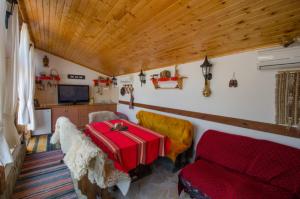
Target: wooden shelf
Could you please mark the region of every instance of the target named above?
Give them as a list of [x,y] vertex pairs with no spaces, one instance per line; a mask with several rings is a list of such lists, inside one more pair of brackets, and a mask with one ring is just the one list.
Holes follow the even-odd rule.
[[36,76],[36,80],[39,81],[48,81],[53,80],[60,81],[60,77],[58,76]]
[[[154,78],[154,77],[151,79],[155,89],[182,89],[183,87],[183,79],[187,78],[188,77],[178,76],[173,76],[175,77],[165,78]],[[160,87],[162,86],[158,84],[160,83],[164,83],[162,82],[177,82],[176,86],[174,87]]]
[[109,79],[100,80],[96,79],[94,80],[93,81],[95,86],[98,84],[104,84],[108,85],[112,83],[113,82]]

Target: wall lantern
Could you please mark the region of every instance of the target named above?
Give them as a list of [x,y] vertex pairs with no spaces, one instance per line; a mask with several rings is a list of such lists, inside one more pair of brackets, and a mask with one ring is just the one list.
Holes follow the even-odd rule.
[[43,63],[44,67],[49,67],[49,58],[45,55],[43,59]]
[[203,92],[202,92],[205,97],[209,97],[211,95],[211,91],[209,83],[212,78],[212,75],[211,70],[212,64],[208,62],[207,56],[206,56],[204,61],[202,65],[199,66],[202,68],[202,72],[205,80],[205,86],[203,90]]
[[146,83],[146,75],[144,74],[142,68],[139,75],[138,75],[140,79],[141,85],[141,86]]
[[112,82],[114,86],[117,86],[117,79],[114,75],[112,78]]

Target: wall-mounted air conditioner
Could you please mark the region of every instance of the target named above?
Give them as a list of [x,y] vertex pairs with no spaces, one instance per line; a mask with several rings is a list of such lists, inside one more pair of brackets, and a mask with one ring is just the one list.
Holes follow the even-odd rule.
[[300,68],[300,46],[292,46],[290,47],[285,48],[283,47],[279,47],[270,49],[260,50],[257,52],[258,56],[257,58],[258,60],[258,70],[279,69]]

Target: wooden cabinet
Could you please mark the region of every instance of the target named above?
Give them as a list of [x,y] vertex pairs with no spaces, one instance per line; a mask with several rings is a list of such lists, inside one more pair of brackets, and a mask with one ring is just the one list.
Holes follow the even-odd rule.
[[52,125],[52,131],[56,130],[55,129],[55,124],[57,119],[62,116],[69,118],[73,124],[74,123],[78,128],[83,128],[88,122],[88,114],[92,112],[101,111],[109,111],[116,112],[116,104],[95,104],[93,105],[58,105],[51,107],[52,113],[52,117],[51,121]]
[[83,127],[88,123],[88,107],[90,106],[80,106],[82,107],[78,107],[78,125],[76,126]]

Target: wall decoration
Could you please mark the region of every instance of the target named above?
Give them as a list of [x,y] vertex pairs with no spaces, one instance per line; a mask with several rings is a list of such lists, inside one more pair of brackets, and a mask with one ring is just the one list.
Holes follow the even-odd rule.
[[107,86],[105,87],[111,86],[109,85],[113,82],[107,77],[107,78],[100,76],[99,75],[98,79],[93,80],[94,84],[94,86],[100,86],[98,85]]
[[199,66],[202,68],[202,73],[204,77],[205,81],[205,85],[203,91],[204,92],[202,92],[205,97],[209,97],[211,95],[210,82],[211,78],[212,80],[212,75],[211,70],[212,64],[208,62],[207,56],[206,56],[204,61],[202,65]]
[[46,86],[51,88],[52,87],[56,87],[61,79],[58,73],[55,69],[51,69],[50,71],[50,75],[46,75],[48,74],[42,72],[39,76],[36,76],[35,80],[37,89],[42,91],[45,90],[46,90]]
[[144,84],[146,84],[146,75],[144,74],[142,68],[139,75],[138,75],[140,79],[141,85],[142,86]]
[[133,84],[134,80],[134,76],[132,75],[124,77],[123,76],[120,80],[120,84]]
[[283,71],[276,74],[276,100],[275,98],[276,106],[276,123],[279,124],[290,126],[297,125],[300,121],[300,71]]
[[111,80],[113,85],[116,86],[117,86],[117,79],[114,75]]
[[133,109],[133,105],[134,99],[133,93],[134,89],[132,84],[125,84],[121,87],[120,92],[120,94],[123,96],[127,94],[130,94],[130,96],[129,109]]
[[129,87],[130,98],[129,109],[134,109],[134,98],[133,93],[134,89],[132,85]]
[[43,63],[44,67],[49,67],[49,58],[45,55],[43,59]]
[[97,93],[101,95],[103,95],[103,90],[104,88],[108,88],[112,82],[108,77],[105,77],[99,76],[98,79],[93,80],[95,88],[96,86],[97,88],[96,94]]
[[238,87],[238,82],[235,76],[235,73],[233,73],[233,75],[230,81],[229,82],[229,87],[236,87],[234,88]]
[[167,70],[163,70],[165,71],[160,72],[160,77],[163,78],[170,78],[171,76],[171,72]]
[[120,90],[120,93],[123,97],[126,93],[126,91],[124,85]]
[[85,79],[85,75],[78,75],[72,74],[68,74],[67,78],[68,76],[68,79],[75,79],[84,80]]
[[172,78],[171,73],[172,72],[165,70],[160,73],[160,78],[158,74],[153,74],[151,80],[153,84],[155,89],[183,89],[183,79],[187,78],[188,77],[181,76],[179,73],[177,65],[175,67],[175,74]]

